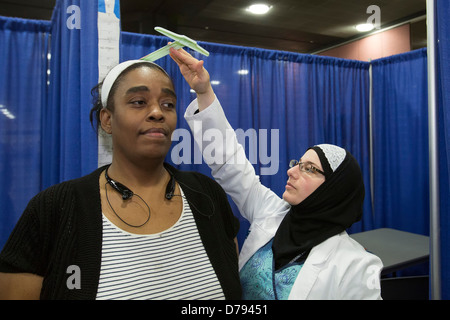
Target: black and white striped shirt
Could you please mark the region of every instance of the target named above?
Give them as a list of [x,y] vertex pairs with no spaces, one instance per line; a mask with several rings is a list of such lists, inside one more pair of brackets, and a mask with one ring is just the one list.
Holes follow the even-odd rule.
[[183,196],[183,210],[179,220],[169,229],[157,234],[143,235],[129,233],[115,226],[103,215],[103,238],[100,276],[97,294],[97,300],[116,299],[140,299],[168,300],[225,299],[224,294],[214,270],[207,255],[200,237],[192,212],[185,198]]

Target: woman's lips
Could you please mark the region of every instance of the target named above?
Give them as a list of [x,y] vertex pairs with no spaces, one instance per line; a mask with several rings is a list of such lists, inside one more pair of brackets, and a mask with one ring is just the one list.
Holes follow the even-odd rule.
[[286,189],[297,189],[289,182],[287,182],[286,187]]
[[151,128],[141,133],[144,135],[152,137],[166,137],[168,134],[167,130],[166,130],[163,128]]

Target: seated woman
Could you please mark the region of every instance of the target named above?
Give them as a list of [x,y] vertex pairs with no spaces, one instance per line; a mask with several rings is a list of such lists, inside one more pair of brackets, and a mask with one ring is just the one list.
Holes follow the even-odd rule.
[[[347,151],[337,146],[326,144],[317,145],[309,149],[297,160],[291,161],[291,167],[287,173],[288,178],[282,198],[262,185],[251,164],[247,159],[243,148],[238,142],[221,106],[209,82],[209,75],[203,64],[181,49],[177,51],[172,49],[171,56],[178,64],[185,79],[197,94],[197,98],[186,110],[185,117],[190,126],[197,144],[204,149],[215,150],[213,159],[207,152],[203,153],[204,160],[210,167],[214,177],[235,202],[241,213],[251,223],[250,232],[241,249],[239,265],[244,299],[380,299],[380,272],[383,264],[378,257],[368,252],[344,231],[361,218],[365,191],[361,171],[355,158]],[[220,130],[226,141],[216,142],[202,141],[203,133],[211,129]],[[201,125],[194,124],[201,121]]]
[[180,171],[163,162],[171,145],[171,135],[176,127],[176,97],[172,81],[165,71],[155,64],[138,60],[124,62],[112,69],[97,89],[101,91],[91,112],[91,121],[95,117],[102,130],[111,135],[113,144],[113,158],[111,164],[98,169],[89,175],[53,186],[35,196],[29,203],[0,255],[0,299],[240,299],[241,295],[235,237],[240,225],[231,210],[224,191],[215,181],[198,173]]

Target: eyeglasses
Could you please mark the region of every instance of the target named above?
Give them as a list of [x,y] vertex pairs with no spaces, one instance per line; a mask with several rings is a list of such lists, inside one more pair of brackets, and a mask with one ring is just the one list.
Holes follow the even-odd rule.
[[299,166],[300,171],[308,173],[313,174],[319,173],[325,176],[325,173],[322,171],[313,166],[311,163],[306,163],[300,162],[296,160],[291,160],[289,164],[290,169],[291,168],[297,165]]

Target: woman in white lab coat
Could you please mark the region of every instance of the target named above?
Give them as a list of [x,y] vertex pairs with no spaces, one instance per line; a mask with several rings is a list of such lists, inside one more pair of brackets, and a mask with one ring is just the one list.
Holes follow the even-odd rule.
[[[193,90],[197,92],[197,97],[186,110],[185,117],[190,126],[197,144],[202,148],[204,160],[210,167],[214,177],[235,202],[241,213],[251,223],[248,237],[241,248],[239,266],[244,299],[256,300],[269,299],[380,299],[380,272],[383,265],[378,257],[368,252],[344,231],[361,218],[364,195],[364,185],[359,165],[349,152],[337,146],[325,144],[312,147],[297,161],[291,161],[285,191],[281,199],[269,189],[262,185],[251,164],[247,159],[243,147],[238,144],[236,137],[210,84],[209,75],[202,63],[183,50],[171,50],[171,56],[178,64],[183,75]],[[203,141],[204,133],[216,129],[224,139],[223,143]]]

